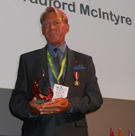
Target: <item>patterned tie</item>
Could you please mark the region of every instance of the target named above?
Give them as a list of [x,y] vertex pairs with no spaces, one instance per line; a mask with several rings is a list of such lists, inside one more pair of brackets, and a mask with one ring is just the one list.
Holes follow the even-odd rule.
[[[57,78],[59,74],[61,69],[62,55],[60,53],[60,49],[59,48],[55,48],[54,50],[55,54],[53,61],[54,65],[54,68],[57,76]],[[59,78],[59,83],[62,84],[63,82],[63,76],[61,76],[60,80]]]

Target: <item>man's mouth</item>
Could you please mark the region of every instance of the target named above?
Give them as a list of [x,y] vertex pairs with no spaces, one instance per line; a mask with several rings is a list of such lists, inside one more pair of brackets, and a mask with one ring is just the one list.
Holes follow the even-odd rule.
[[49,33],[49,36],[57,36],[57,33]]

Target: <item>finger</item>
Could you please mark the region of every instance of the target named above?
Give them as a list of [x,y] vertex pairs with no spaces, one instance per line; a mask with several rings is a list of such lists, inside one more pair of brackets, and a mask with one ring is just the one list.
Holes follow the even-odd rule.
[[64,112],[70,109],[69,106],[69,101],[67,99],[63,98],[60,98],[56,99],[50,100],[52,101],[48,103],[50,104],[47,103],[43,104],[39,110],[40,112],[40,114],[50,114],[50,112],[57,113]]
[[51,108],[53,109],[40,109],[39,112],[40,110],[40,114],[54,114],[59,113],[59,109],[55,108]]
[[36,96],[35,98],[34,96],[32,100],[33,102],[37,100]]
[[39,113],[42,115],[47,114],[55,114],[57,113],[53,111],[49,111],[47,112],[43,112]]
[[56,109],[61,109],[65,107],[67,105],[68,101],[67,99],[63,98],[57,98],[59,99],[54,99],[50,101],[52,102],[46,103],[41,105],[41,109],[46,109],[46,110],[55,108]]
[[54,103],[59,103],[63,104],[68,100],[65,98],[55,98],[57,99],[52,99],[51,102]]
[[35,96],[30,102],[30,106],[31,106],[36,104],[36,100],[37,100]]
[[49,104],[46,105],[42,105],[40,108],[40,110],[44,110],[48,111],[49,109],[49,111],[53,109],[55,109],[59,107],[58,103],[55,103],[51,104],[47,105]]

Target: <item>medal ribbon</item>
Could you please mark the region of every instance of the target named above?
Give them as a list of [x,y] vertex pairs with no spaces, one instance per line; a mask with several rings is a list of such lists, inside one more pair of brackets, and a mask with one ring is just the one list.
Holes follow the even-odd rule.
[[47,50],[47,58],[52,72],[57,81],[58,85],[59,84],[59,80],[61,77],[63,73],[66,62],[67,56],[67,50],[66,53],[61,63],[61,69],[59,74],[58,77],[57,77],[54,67],[50,53],[48,49]]
[[74,72],[75,79],[78,80],[79,78],[79,72]]

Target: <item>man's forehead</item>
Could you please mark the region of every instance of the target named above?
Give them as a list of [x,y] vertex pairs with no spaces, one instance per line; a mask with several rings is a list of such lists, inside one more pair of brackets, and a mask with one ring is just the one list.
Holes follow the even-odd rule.
[[62,21],[62,19],[60,15],[54,14],[49,14],[49,13],[44,17],[44,21],[42,22],[49,21]]

